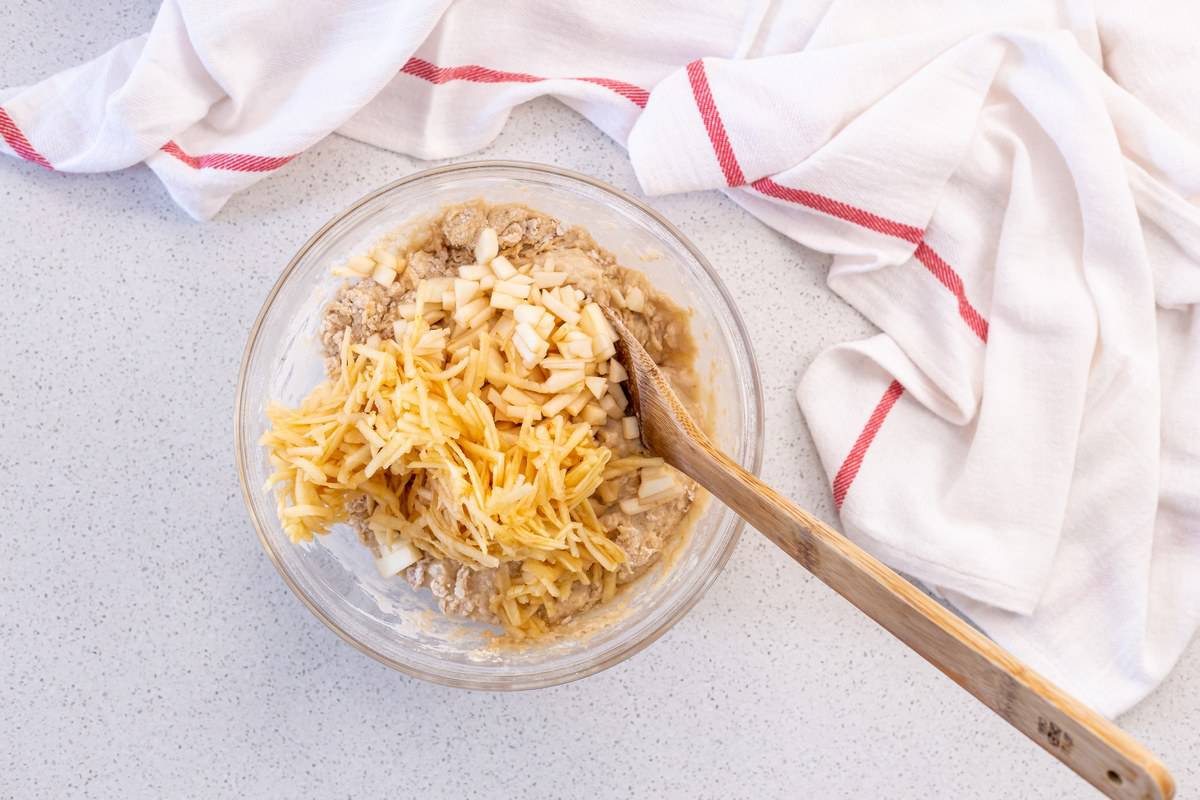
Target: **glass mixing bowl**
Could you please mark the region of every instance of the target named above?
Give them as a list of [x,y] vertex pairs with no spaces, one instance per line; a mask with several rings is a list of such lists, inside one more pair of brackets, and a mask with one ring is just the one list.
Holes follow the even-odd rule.
[[586,229],[625,266],[643,271],[657,288],[693,311],[692,324],[700,355],[696,369],[711,392],[712,432],[718,445],[753,473],[760,468],[763,439],[763,404],[759,374],[742,319],[713,268],[682,234],[647,205],[595,179],[544,165],[508,162],[474,162],[432,169],[404,178],[367,195],[327,223],[303,245],[272,288],[254,324],[241,366],[235,414],[236,456],[244,498],[264,549],[290,588],[318,618],[349,643],[387,665],[419,678],[453,686],[493,690],[527,689],[565,683],[612,666],[648,645],[678,621],[713,583],[735,546],[744,523],[722,505],[710,499],[677,549],[610,602],[586,614],[557,636],[518,645],[489,646],[488,626],[442,616],[427,589],[416,593],[401,579],[381,579],[368,551],[344,525],[306,544],[291,544],[278,522],[273,495],[261,489],[272,469],[258,440],[266,426],[265,409],[272,400],[294,405],[324,377],[317,335],[321,310],[342,280],[331,276],[331,265],[365,248],[382,234],[452,203],[478,198],[493,202],[520,202]]

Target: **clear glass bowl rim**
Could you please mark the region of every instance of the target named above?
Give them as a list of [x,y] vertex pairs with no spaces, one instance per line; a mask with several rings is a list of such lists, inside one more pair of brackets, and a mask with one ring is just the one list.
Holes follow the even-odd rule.
[[745,365],[752,383],[750,417],[754,430],[747,467],[756,476],[761,469],[764,445],[764,398],[759,368],[746,325],[728,289],[707,259],[681,231],[646,203],[598,179],[570,170],[540,163],[506,160],[475,160],[421,170],[387,184],[367,194],[333,216],[300,247],[271,288],[252,325],[240,365],[236,393],[234,421],[235,455],[243,499],[263,550],[287,586],[318,619],[352,647],[391,668],[415,678],[452,687],[484,690],[526,690],[564,684],[598,673],[633,656],[661,637],[693,608],[720,575],[736,547],[746,523],[739,518],[712,567],[683,602],[656,627],[586,667],[567,674],[549,674],[498,684],[488,680],[461,680],[389,658],[349,633],[302,589],[279,558],[255,510],[247,473],[248,454],[243,446],[242,428],[245,423],[246,392],[249,369],[262,326],[281,290],[305,255],[338,223],[368,203],[401,187],[442,176],[497,169],[519,170],[552,175],[588,185],[645,214],[674,237],[702,269],[725,305],[738,341],[748,357]]

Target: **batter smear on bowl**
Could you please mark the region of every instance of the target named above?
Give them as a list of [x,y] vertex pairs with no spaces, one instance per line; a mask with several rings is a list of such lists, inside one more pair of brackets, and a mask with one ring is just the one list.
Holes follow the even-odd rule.
[[643,451],[624,387],[628,376],[615,357],[614,336],[598,304],[617,310],[693,411],[700,411],[689,314],[596,244],[588,232],[521,205],[474,202],[445,208],[434,218],[390,234],[337,269],[347,280],[324,310],[321,332],[328,378],[294,408],[273,405],[267,412],[272,427],[261,439],[271,459],[280,520],[293,542],[307,541],[345,521],[355,529],[384,576],[402,576],[415,588],[429,587],[444,613],[499,625],[516,638],[543,633],[615,595],[619,587],[640,576],[681,533],[697,489],[691,481]]

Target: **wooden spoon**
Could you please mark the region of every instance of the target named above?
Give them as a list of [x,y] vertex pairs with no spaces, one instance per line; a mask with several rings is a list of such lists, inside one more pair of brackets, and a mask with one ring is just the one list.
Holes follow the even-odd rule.
[[1007,721],[1110,798],[1166,800],[1174,795],[1174,780],[1154,755],[1114,724],[1057,688],[855,544],[751,475],[714,446],[692,420],[651,358],[610,308],[603,309],[617,336],[618,355],[628,372],[631,404],[639,420],[642,440],[648,449],[693,479],[775,543],[799,563]]

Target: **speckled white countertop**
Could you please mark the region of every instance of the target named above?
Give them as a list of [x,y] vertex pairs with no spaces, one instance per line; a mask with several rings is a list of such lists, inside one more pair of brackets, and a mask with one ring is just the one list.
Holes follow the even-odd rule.
[[[722,577],[693,611],[655,645],[614,669],[572,685],[513,695],[472,693],[427,685],[389,670],[341,642],[291,595],[260,549],[241,499],[233,459],[232,412],[237,368],[251,321],[286,260],[316,227],[355,197],[426,164],[334,136],[236,199],[210,224],[189,221],[146,168],[95,176],[59,175],[5,157],[0,164],[0,499],[10,520],[0,531],[0,790],[2,798],[569,797],[1061,798],[1094,796],[1089,788],[749,530]],[[650,199],[716,263],[747,319],[763,372],[767,414],[765,479],[832,520],[829,491],[792,395],[800,373],[821,348],[873,330],[824,287],[825,260],[769,231],[719,194],[707,193]],[[9,3],[0,8],[0,87],[32,82],[149,28],[154,3]],[[585,172],[638,193],[623,151],[584,121],[549,100],[518,109],[499,141],[477,156],[543,161]],[[1200,646],[1193,646],[1167,684],[1121,722],[1165,759],[1188,797],[1200,783]]]

